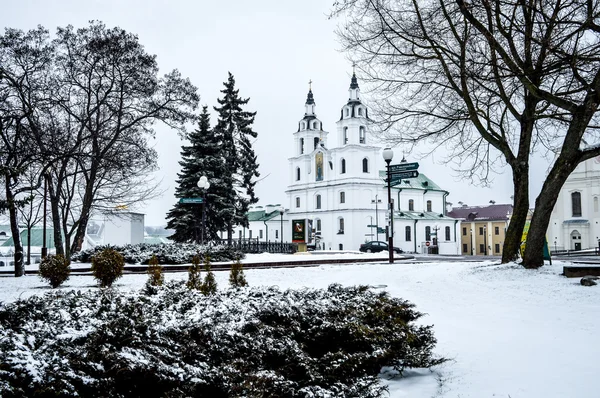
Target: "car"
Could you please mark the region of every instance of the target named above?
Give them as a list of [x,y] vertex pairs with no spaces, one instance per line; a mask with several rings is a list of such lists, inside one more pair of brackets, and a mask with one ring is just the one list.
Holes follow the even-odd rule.
[[[360,245],[359,251],[371,253],[372,252],[377,252],[388,251],[388,245],[386,242],[380,241],[371,241]],[[403,253],[403,250],[397,247],[394,247],[393,249],[397,254]]]

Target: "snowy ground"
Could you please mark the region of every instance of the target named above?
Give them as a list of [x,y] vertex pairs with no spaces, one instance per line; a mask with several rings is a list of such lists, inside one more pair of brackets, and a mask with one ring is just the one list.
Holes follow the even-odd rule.
[[[560,276],[564,263],[559,262],[536,271],[526,270],[516,265],[500,265],[490,262],[446,262],[430,263],[398,262],[391,265],[384,262],[380,264],[328,265],[316,267],[245,270],[250,285],[279,285],[282,289],[298,287],[325,287],[334,282],[345,285],[368,284],[414,302],[418,310],[429,314],[421,319],[424,323],[433,324],[438,343],[435,353],[453,360],[433,370],[410,371],[404,379],[390,379],[382,374],[382,380],[389,385],[390,397],[474,397],[532,398],[537,397],[599,397],[600,391],[596,378],[600,348],[597,338],[600,327],[600,287],[582,287],[578,278],[568,279]],[[5,302],[47,292],[49,288],[36,275],[20,278],[0,277],[0,300]],[[63,289],[84,289],[95,288],[94,280],[88,276],[72,276]],[[119,289],[136,289],[145,283],[146,275],[125,275],[117,284]],[[249,257],[246,261],[289,259],[293,256],[258,255]],[[228,272],[216,272],[217,282],[225,289]],[[166,274],[166,280],[188,278],[186,273]]]

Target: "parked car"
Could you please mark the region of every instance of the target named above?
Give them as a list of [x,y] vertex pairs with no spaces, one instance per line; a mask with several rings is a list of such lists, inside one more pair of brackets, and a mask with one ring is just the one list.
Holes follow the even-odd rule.
[[[364,252],[377,252],[388,251],[388,245],[386,242],[380,241],[371,241],[360,245],[359,251]],[[397,254],[403,253],[403,250],[397,247],[394,247],[393,249]]]

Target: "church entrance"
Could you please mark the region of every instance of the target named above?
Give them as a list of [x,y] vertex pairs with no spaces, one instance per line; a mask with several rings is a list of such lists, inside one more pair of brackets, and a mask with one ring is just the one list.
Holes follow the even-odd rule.
[[581,235],[577,230],[573,230],[571,233],[571,249],[574,250],[580,250],[582,249],[581,242]]

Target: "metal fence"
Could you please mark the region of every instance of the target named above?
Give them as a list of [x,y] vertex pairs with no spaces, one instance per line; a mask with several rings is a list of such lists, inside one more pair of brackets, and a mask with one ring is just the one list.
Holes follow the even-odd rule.
[[298,245],[294,243],[270,242],[260,241],[258,238],[254,239],[233,239],[230,246],[225,238],[220,243],[224,245],[229,246],[244,253],[261,253],[265,252],[272,253],[279,253],[292,254],[298,251]]

